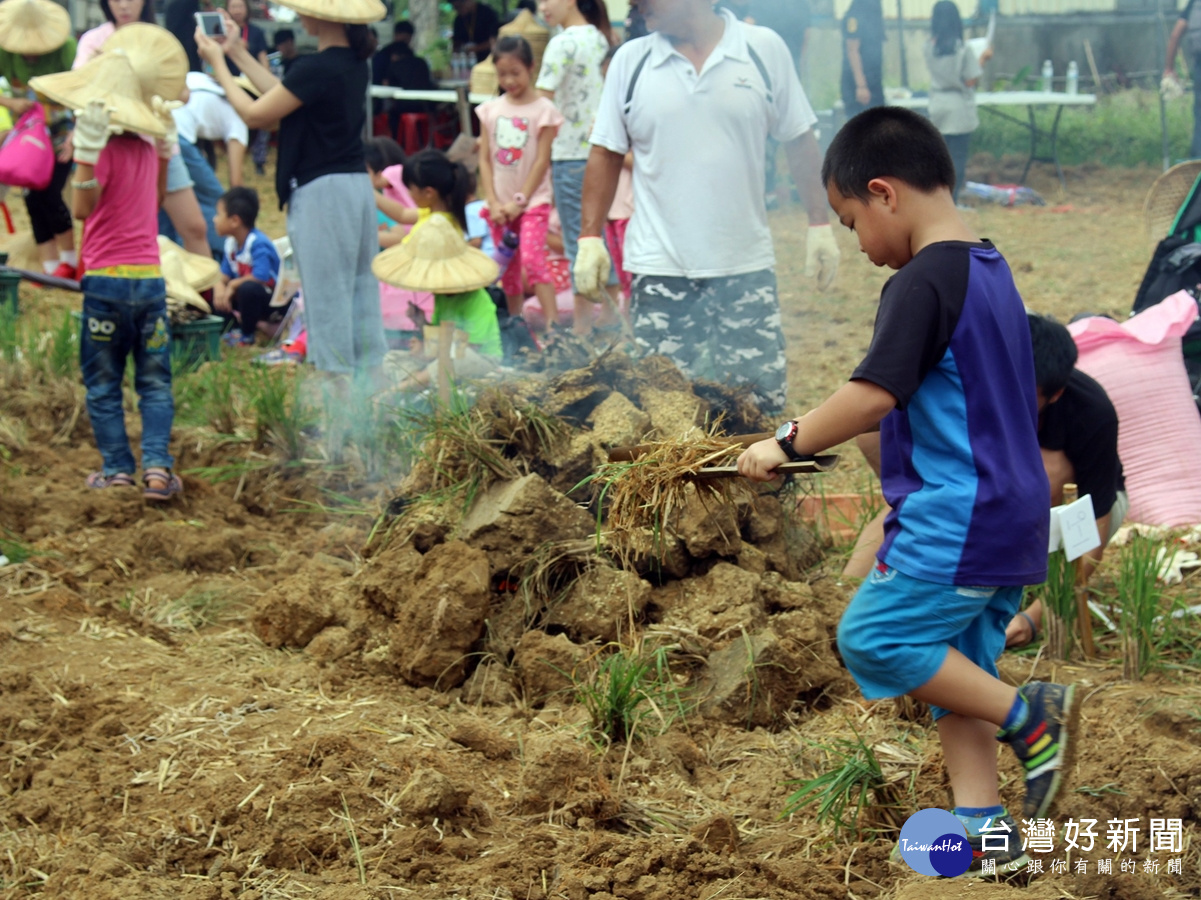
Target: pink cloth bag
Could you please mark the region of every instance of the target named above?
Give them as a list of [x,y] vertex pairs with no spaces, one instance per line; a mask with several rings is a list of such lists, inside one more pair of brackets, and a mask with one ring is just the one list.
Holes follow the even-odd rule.
[[1098,381],[1110,397],[1119,419],[1118,449],[1130,502],[1127,521],[1172,527],[1201,523],[1201,481],[1196,477],[1195,452],[1201,445],[1201,421],[1183,361],[1181,339],[1199,313],[1196,301],[1183,290],[1122,323],[1098,316],[1068,325],[1079,350],[1078,368]]
[[[413,308],[423,314],[425,323],[431,321],[435,300],[431,293],[419,293],[399,288],[380,282],[381,310],[384,328],[390,331],[419,331],[423,323],[415,321],[412,314]],[[403,167],[398,165],[387,168],[381,173],[389,183],[383,194],[409,208],[416,208],[416,204],[403,181]],[[408,227],[404,226],[407,233]]]
[[40,191],[45,190],[50,183],[55,163],[54,148],[45,122],[44,109],[37,102],[19,118],[0,148],[0,184]]

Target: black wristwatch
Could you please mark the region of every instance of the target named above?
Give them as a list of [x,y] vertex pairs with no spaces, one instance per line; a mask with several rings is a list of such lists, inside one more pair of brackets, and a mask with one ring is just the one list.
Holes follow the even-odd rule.
[[781,424],[775,433],[775,440],[790,461],[801,461],[804,457],[795,450],[793,442],[799,430],[796,422],[791,420]]

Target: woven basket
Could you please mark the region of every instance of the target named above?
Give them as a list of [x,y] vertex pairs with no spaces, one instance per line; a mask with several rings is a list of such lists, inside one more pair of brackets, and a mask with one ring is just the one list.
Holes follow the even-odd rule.
[[1201,172],[1201,160],[1193,160],[1178,164],[1167,170],[1156,179],[1148,193],[1144,203],[1144,218],[1147,237],[1153,243],[1157,243],[1167,235],[1182,205]]
[[469,92],[475,94],[484,94],[494,96],[499,95],[499,86],[498,77],[495,65],[490,56],[472,67],[469,79]]
[[550,38],[549,29],[538,21],[532,13],[522,9],[513,21],[499,28],[500,36],[516,35],[523,37],[530,43],[533,53],[535,78],[540,71],[543,54]]

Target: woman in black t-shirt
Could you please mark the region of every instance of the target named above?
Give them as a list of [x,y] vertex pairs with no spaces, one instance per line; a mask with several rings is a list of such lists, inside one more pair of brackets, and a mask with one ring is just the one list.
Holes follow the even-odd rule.
[[[283,4],[298,11],[303,28],[318,39],[318,52],[299,58],[281,82],[253,57],[227,17],[227,36],[221,45],[197,31],[198,48],[233,107],[251,128],[279,127],[279,163],[275,182],[281,206],[286,206],[288,232],[300,274],[308,335],[308,358],[319,370],[336,375],[365,375],[379,368],[386,350],[377,282],[371,272],[371,260],[378,249],[374,193],[366,169],[361,136],[365,129],[370,50],[366,23],[383,17],[385,10],[381,0],[283,0]],[[263,95],[255,100],[233,81],[225,56],[237,63]],[[347,389],[344,380],[331,381],[335,392]]]

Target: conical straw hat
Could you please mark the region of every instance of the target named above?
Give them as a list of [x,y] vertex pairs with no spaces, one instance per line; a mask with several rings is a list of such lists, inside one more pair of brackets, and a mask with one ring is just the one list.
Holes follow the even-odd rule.
[[445,215],[435,214],[415,228],[407,242],[397,245],[382,252],[373,259],[372,271],[379,280],[402,289],[447,294],[476,290],[494,282],[500,274],[497,263],[486,254],[468,245],[459,229]]
[[214,286],[221,280],[220,264],[210,257],[192,253],[160,234],[157,238],[161,259],[166,259],[168,255],[177,256],[181,261],[186,281],[197,291],[203,291]]
[[13,54],[34,56],[49,53],[61,47],[71,35],[70,17],[66,9],[48,0],[4,0],[0,5],[0,48]]
[[[191,285],[188,280],[185,272],[183,260],[179,255],[172,253],[162,254],[160,266],[165,283],[168,301],[175,300],[195,309],[206,315],[210,315],[212,311],[209,305]],[[169,302],[169,306],[174,305]]]
[[278,3],[301,14],[324,20],[349,24],[369,24],[380,21],[387,13],[384,3],[379,0],[277,0]]
[[143,22],[132,22],[116,30],[102,45],[102,52],[123,51],[132,63],[139,82],[143,99],[149,103],[156,94],[166,100],[178,100],[185,86],[188,64],[187,54],[182,45],[169,31],[156,25]]
[[165,127],[144,98],[132,63],[123,51],[100,53],[81,68],[65,72],[31,78],[29,85],[35,92],[69,109],[83,109],[92,100],[102,100],[110,111],[112,123],[123,130],[159,137],[165,136]]

